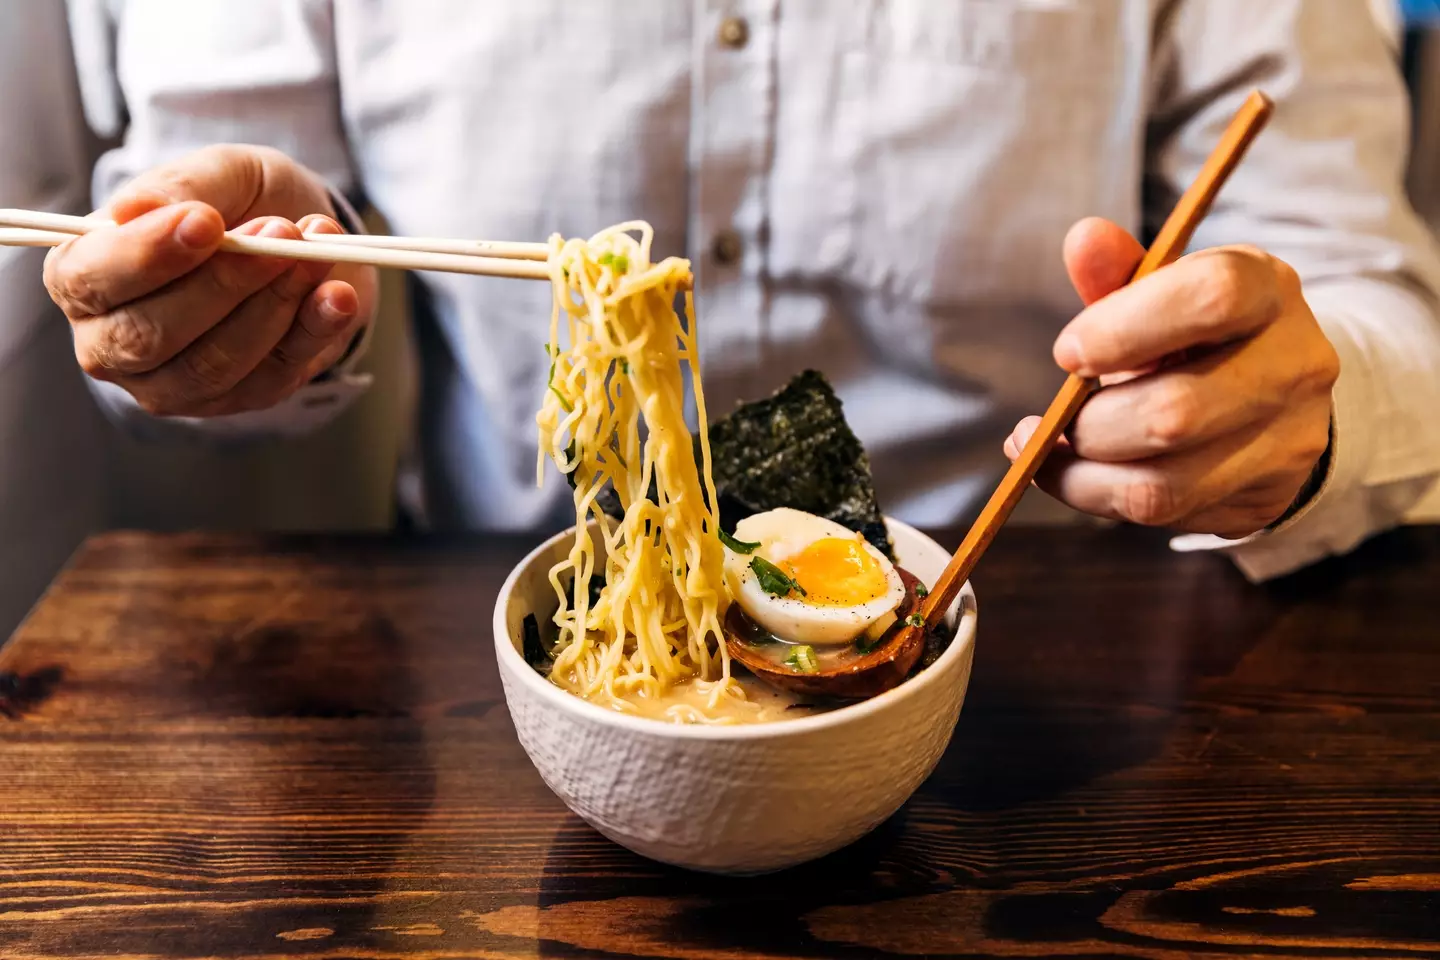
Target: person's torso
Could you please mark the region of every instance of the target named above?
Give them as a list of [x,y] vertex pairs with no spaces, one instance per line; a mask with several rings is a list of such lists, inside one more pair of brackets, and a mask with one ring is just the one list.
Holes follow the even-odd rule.
[[[1075,220],[1095,214],[1138,228],[1152,15],[1150,0],[639,0],[367,0],[329,5],[295,0],[219,5],[122,0],[120,62],[126,97],[155,97],[192,83],[196,56],[175,64],[147,40],[146,22],[165,18],[169,38],[184,30],[219,70],[269,69],[289,30],[312,29],[317,18],[333,18],[333,54],[344,133],[358,180],[397,233],[539,241],[554,232],[582,236],[620,220],[643,219],[655,225],[657,253],[689,256],[696,270],[705,384],[712,415],[775,389],[805,366],[823,370],[837,386],[853,426],[870,450],[882,496],[894,514],[923,523],[945,522],[970,506],[1004,463],[999,444],[1019,415],[1039,411],[1062,379],[1049,354],[1055,332],[1079,307],[1060,260],[1062,237]],[[534,492],[534,412],[543,388],[549,291],[538,284],[425,274],[425,299],[436,320],[425,394],[432,513],[447,524],[518,528],[553,518],[564,484]]]

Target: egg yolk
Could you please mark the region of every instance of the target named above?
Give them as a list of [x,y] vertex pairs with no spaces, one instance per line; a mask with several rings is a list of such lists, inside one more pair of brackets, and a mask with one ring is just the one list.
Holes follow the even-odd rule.
[[826,537],[814,541],[778,565],[805,591],[804,603],[820,606],[843,607],[862,604],[885,594],[888,588],[887,577],[879,562],[863,547],[858,539]]

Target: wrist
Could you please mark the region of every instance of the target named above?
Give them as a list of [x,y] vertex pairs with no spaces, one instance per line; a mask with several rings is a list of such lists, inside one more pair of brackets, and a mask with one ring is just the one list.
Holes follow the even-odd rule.
[[1335,420],[1332,412],[1328,430],[1328,439],[1326,447],[1312,468],[1308,477],[1285,512],[1264,529],[1272,530],[1282,525],[1306,508],[1322,489],[1329,474],[1334,447],[1335,433]]

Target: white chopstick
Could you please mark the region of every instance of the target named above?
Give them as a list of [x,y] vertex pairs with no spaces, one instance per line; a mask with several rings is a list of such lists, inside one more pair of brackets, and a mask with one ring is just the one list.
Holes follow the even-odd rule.
[[[228,252],[324,262],[365,264],[381,267],[527,279],[549,280],[546,244],[387,237],[318,235],[326,239],[295,240],[226,234],[219,247]],[[55,246],[96,229],[114,226],[112,221],[24,210],[0,209],[0,229],[0,242],[0,246]]]

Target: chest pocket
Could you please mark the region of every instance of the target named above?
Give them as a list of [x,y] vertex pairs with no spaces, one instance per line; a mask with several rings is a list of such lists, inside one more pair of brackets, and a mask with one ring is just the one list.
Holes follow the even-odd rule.
[[1027,290],[1041,300],[1072,298],[1059,258],[1062,236],[1075,220],[1092,213],[1112,214],[1114,144],[1107,143],[1121,61],[1118,0],[871,0],[838,49],[836,138],[849,180],[847,279],[872,292],[944,313]]

